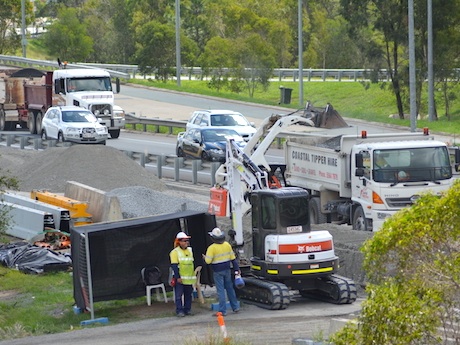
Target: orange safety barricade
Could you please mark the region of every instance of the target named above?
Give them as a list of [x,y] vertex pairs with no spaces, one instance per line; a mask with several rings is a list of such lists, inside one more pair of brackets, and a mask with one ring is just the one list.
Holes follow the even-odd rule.
[[208,213],[213,214],[217,216],[227,216],[227,208],[228,192],[225,188],[217,187],[212,187],[210,191],[210,198],[208,208]]

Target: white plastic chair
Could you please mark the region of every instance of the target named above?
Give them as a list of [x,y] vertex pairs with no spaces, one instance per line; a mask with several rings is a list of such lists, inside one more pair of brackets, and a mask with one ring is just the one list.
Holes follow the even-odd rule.
[[163,295],[165,303],[167,303],[168,302],[164,283],[159,283],[161,284],[151,285],[146,285],[146,292],[147,302],[148,306],[151,306],[151,293],[153,289],[157,289],[156,290],[157,301],[161,301],[160,290],[163,292]]
[[[141,269],[141,276],[144,282],[146,289],[146,294],[147,302],[148,306],[151,306],[151,298],[152,290],[154,289],[156,290],[157,300],[161,302],[160,291],[162,290],[165,303],[167,303],[167,297],[164,283],[161,283],[161,273],[159,269],[155,266],[146,267],[154,270],[149,270],[148,274],[145,267]],[[154,273],[156,274],[153,279],[149,273]],[[156,284],[148,284],[154,282]]]

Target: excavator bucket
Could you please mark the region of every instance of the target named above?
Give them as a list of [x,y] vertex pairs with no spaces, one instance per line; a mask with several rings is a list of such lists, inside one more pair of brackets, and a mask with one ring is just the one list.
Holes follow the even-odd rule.
[[337,128],[349,127],[348,125],[338,112],[329,104],[324,108],[316,108],[312,106],[308,101],[304,111],[303,116],[313,121],[315,125],[315,127],[328,129]]

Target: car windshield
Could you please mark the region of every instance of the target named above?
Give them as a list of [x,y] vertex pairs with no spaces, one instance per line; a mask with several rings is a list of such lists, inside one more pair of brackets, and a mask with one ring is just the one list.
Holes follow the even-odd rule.
[[244,116],[240,114],[217,114],[211,116],[211,125],[214,126],[248,126],[250,125]]
[[243,139],[238,133],[233,130],[206,130],[202,132],[204,141],[207,142],[217,142],[226,141],[226,138],[232,138],[236,140],[237,141],[243,141]]
[[87,122],[92,123],[97,122],[97,120],[93,114],[89,112],[85,111],[65,111],[63,112],[62,113],[62,121],[65,122],[77,122],[82,123]]

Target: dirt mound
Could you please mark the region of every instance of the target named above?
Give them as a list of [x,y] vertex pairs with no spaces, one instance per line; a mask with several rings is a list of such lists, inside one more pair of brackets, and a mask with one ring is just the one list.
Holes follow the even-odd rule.
[[154,175],[117,149],[101,145],[74,145],[70,147],[61,147],[49,148],[43,151],[23,150],[0,146],[0,165],[2,172],[17,178],[19,183],[19,189],[26,192],[36,189],[42,189],[57,193],[64,193],[67,181],[75,181],[105,191],[110,191],[116,188],[135,186],[143,186],[158,191],[166,190],[165,184]]

